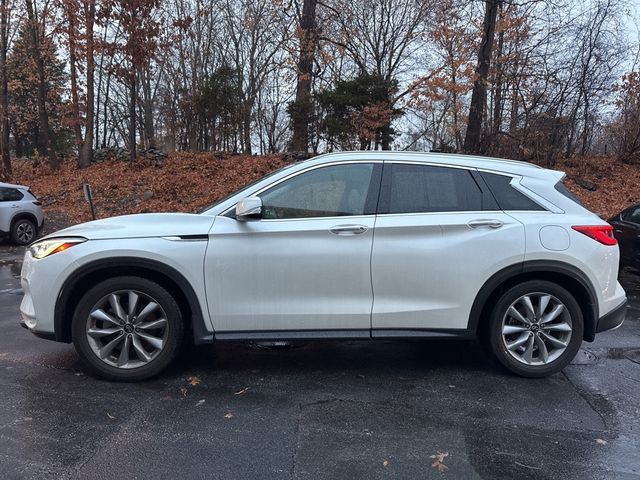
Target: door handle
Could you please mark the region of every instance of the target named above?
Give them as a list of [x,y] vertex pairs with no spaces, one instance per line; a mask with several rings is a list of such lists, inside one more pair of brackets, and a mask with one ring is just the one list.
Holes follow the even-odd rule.
[[367,231],[369,229],[363,225],[338,225],[330,228],[330,232],[337,235],[354,235],[361,234]]
[[499,228],[503,226],[503,222],[498,220],[490,219],[481,219],[479,220],[475,220],[468,222],[468,226],[472,228],[483,228],[487,227],[493,229]]
[[19,206],[14,204],[14,205],[11,206],[11,208],[19,208]]

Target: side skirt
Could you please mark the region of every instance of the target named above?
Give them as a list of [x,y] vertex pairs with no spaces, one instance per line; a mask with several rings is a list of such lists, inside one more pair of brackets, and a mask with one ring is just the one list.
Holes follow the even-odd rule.
[[350,340],[357,339],[366,340],[389,339],[441,338],[457,339],[472,339],[476,337],[471,331],[463,329],[459,330],[424,330],[400,329],[396,330],[386,329],[356,329],[352,330],[305,330],[242,332],[215,332],[214,341],[285,341],[338,340]]

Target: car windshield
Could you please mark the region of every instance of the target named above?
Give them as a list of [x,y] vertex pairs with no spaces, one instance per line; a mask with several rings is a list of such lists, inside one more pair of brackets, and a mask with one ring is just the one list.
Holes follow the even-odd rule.
[[236,195],[240,192],[257,184],[262,181],[267,179],[291,167],[296,164],[291,165],[287,165],[271,172],[249,183],[244,185],[236,190],[223,197],[208,205],[195,212],[201,214],[226,201]]

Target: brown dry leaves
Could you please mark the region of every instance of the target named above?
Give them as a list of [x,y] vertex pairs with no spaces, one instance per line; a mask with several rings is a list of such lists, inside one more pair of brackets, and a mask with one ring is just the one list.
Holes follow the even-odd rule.
[[448,452],[443,453],[439,452],[438,451],[435,455],[431,455],[430,458],[435,459],[434,464],[433,462],[432,467],[436,469],[440,472],[443,472],[448,469],[448,467],[444,462],[445,458],[449,456]]
[[[44,164],[34,167],[30,161],[14,160],[14,175],[12,182],[30,186],[32,190],[43,202],[45,213],[57,211],[66,214],[74,224],[91,219],[89,207],[83,196],[82,183],[89,183],[92,188],[98,218],[134,213],[175,211],[182,212],[194,212],[248,183],[288,163],[278,155],[262,156],[227,155],[208,153],[172,153],[162,167],[153,167],[141,159],[131,165],[127,162],[117,161],[103,162],[82,170],[72,161],[65,161],[58,171],[53,172]],[[145,192],[152,192],[153,196],[147,200],[142,199]]]
[[[640,166],[625,164],[611,157],[599,156],[591,156],[587,157],[578,157],[562,161],[554,168],[567,172],[568,179],[564,182],[590,210],[601,215],[605,218],[609,218],[632,204],[640,201]],[[572,178],[578,177],[596,184],[597,190],[592,192],[580,187]]]

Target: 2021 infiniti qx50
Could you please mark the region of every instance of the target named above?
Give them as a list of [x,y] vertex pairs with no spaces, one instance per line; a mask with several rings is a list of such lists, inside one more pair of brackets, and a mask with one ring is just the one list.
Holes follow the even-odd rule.
[[103,219],[61,230],[34,243],[25,254],[21,279],[25,294],[21,306],[22,324],[38,336],[73,343],[83,359],[99,375],[114,380],[139,380],[158,374],[175,358],[186,334],[198,343],[228,340],[361,339],[443,336],[465,338],[480,337],[503,366],[521,376],[542,377],[558,371],[571,361],[583,340],[592,341],[596,333],[622,324],[627,297],[617,281],[619,254],[611,226],[579,204],[561,183],[565,174],[520,162],[456,155],[379,152],[351,152],[325,155],[284,168],[227,197],[198,214],[144,214]]

